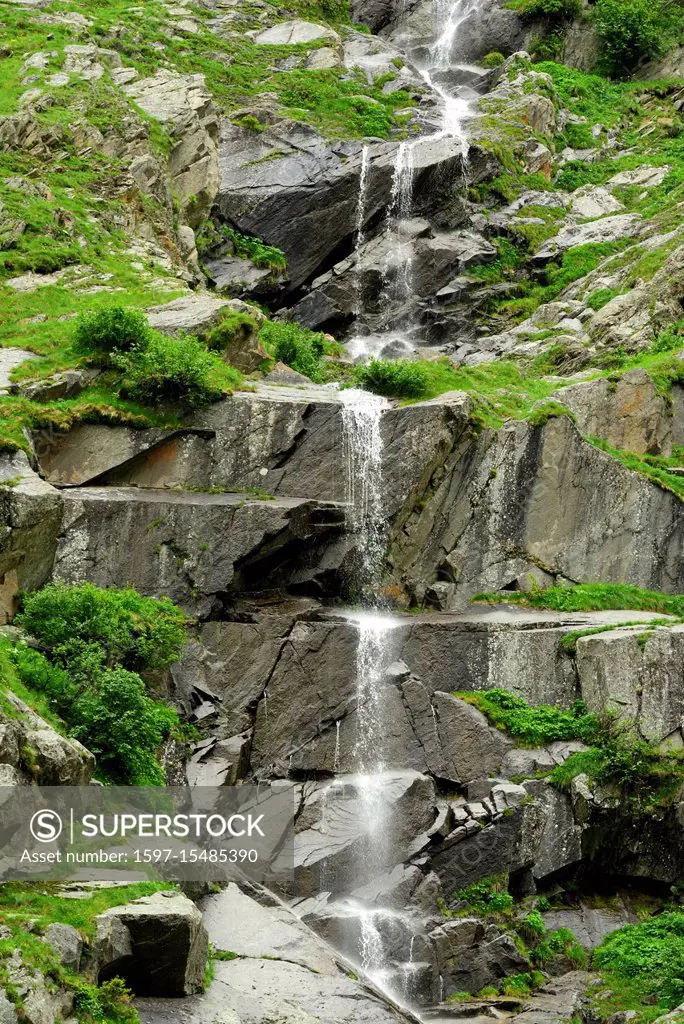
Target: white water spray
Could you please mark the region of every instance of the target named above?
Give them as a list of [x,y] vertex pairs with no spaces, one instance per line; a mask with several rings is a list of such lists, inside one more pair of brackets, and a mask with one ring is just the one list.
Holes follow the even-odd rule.
[[387,400],[361,389],[346,389],[341,392],[344,447],[344,461],[346,468],[347,529],[357,538],[358,566],[356,588],[362,595],[371,589],[379,572],[385,548],[387,526],[384,513],[382,490],[382,456],[381,415],[388,404]]
[[355,257],[355,313],[357,317],[361,314],[363,301],[362,292],[362,285],[360,269],[360,253],[365,240],[364,233],[366,214],[367,196],[370,172],[370,147],[364,144],[362,152],[356,220]]

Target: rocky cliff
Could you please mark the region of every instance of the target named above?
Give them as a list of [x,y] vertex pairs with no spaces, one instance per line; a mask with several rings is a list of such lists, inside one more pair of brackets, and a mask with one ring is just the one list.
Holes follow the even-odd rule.
[[[150,780],[209,786],[250,782],[292,790],[296,808],[293,880],[271,893],[242,884],[206,899],[201,916],[183,896],[134,891],[79,919],[80,935],[61,934],[62,960],[42,962],[50,922],[42,902],[34,937],[13,953],[36,893],[0,894],[9,933],[0,938],[0,972],[7,1022],[128,1021],[116,976],[138,993],[142,1021],[380,1021],[488,1019],[649,1023],[682,1004],[679,939],[684,722],[682,258],[680,13],[635,1],[626,16],[597,4],[457,0],[453,4],[213,2],[75,3],[24,0],[3,5],[0,221],[0,616],[8,625],[49,582],[64,596],[87,581],[111,596],[128,586],[188,626],[188,638],[149,661],[104,650],[99,667],[137,709],[171,703],[145,751]],[[0,637],[3,783],[87,784],[96,760],[54,715],[96,680],[72,652],[33,636],[25,618]],[[97,767],[109,782],[123,769],[100,734]],[[49,679],[21,667],[26,642]],[[624,37],[643,59],[637,68],[619,48]],[[216,956],[206,975],[206,928]]]

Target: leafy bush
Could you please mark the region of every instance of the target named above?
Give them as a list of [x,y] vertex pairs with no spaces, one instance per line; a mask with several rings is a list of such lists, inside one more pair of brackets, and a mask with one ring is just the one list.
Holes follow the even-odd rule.
[[108,1024],[139,1024],[139,1016],[131,1001],[131,994],[121,978],[115,977],[97,986],[81,980],[73,987],[75,1007],[79,1021],[84,1018]]
[[311,331],[294,322],[280,321],[267,321],[262,327],[259,338],[275,359],[287,364],[291,368],[317,382],[322,380],[321,360],[325,350],[325,341],[323,333]]
[[55,583],[25,597],[22,611],[16,622],[39,641],[60,664],[72,658],[75,649],[94,644],[101,648],[106,665],[120,664],[129,669],[140,671],[166,667],[178,659],[186,637],[186,617],[168,598],[156,599],[141,596],[134,588],[100,588],[89,582],[70,585]]
[[654,354],[658,354],[681,349],[684,345],[684,322],[680,321],[679,323],[667,328],[660,333],[650,346],[649,351]]
[[533,971],[512,975],[502,980],[500,987],[501,994],[515,996],[526,996],[535,988],[542,984],[545,980],[543,975],[538,971]]
[[428,390],[429,382],[428,375],[423,365],[405,360],[387,361],[372,359],[369,363],[356,367],[355,378],[360,386],[377,394],[399,398],[410,398],[422,396]]
[[135,785],[163,785],[163,773],[155,755],[164,738],[179,721],[175,710],[147,696],[141,676],[120,667],[106,668],[97,644],[81,650],[80,656],[62,657],[64,668],[50,662],[44,654],[30,648],[17,647],[14,657],[15,667],[23,683],[31,689],[45,696],[54,710],[69,727],[69,734],[80,741],[96,755],[99,769],[110,781]]
[[513,898],[506,889],[505,879],[493,878],[485,878],[454,893],[453,901],[464,905],[470,910],[482,914],[505,913],[513,907]]
[[660,1012],[672,1010],[684,1000],[684,913],[673,911],[634,925],[627,925],[607,936],[593,954],[593,966],[600,970],[607,984],[614,990],[622,986],[634,987],[644,1002],[655,997]]
[[505,59],[504,55],[498,51],[491,51],[482,58],[481,63],[485,68],[495,68],[504,63]]
[[243,234],[234,229],[223,226],[223,235],[233,243],[235,254],[242,258],[250,260],[256,267],[268,268],[274,271],[285,271],[287,261],[285,254],[281,249],[269,245],[257,238]]
[[165,736],[179,723],[176,711],[148,696],[143,679],[135,672],[165,667],[177,660],[186,637],[185,616],[167,599],[144,598],[131,588],[103,590],[89,583],[70,586],[55,583],[26,598],[24,610],[17,620],[43,646],[45,653],[25,646],[16,647],[13,654],[14,667],[23,684],[44,696],[68,727],[71,735],[85,744],[97,757],[99,770],[114,782],[141,785],[161,785],[164,776],[155,756]]
[[570,19],[579,15],[582,9],[581,0],[516,0],[510,5],[525,17],[534,18],[546,18],[550,20]]
[[536,746],[540,746],[553,741],[579,739],[590,742],[595,739],[599,731],[599,720],[597,715],[588,712],[583,702],[577,700],[570,709],[547,705],[530,706],[524,698],[502,689],[494,689],[489,691],[457,693],[456,696],[476,706],[496,727],[509,732],[517,741]]
[[571,930],[566,928],[560,928],[553,931],[544,931],[540,933],[539,940],[531,951],[531,958],[535,964],[545,966],[553,962],[556,957],[565,957],[572,965],[574,969],[586,969],[588,961],[586,953]]
[[223,352],[237,340],[247,339],[258,332],[258,327],[254,318],[247,313],[231,312],[226,316],[215,326],[208,331],[205,339],[207,347],[212,351]]
[[568,146],[574,149],[590,149],[595,146],[595,140],[589,125],[585,124],[579,124],[570,122],[566,127],[563,133],[563,137]]
[[109,365],[113,353],[121,353],[144,344],[150,335],[150,330],[147,319],[141,310],[119,306],[112,306],[96,312],[81,313],[77,319],[74,334],[75,347],[81,353],[92,356],[104,365]]
[[603,60],[608,71],[615,77],[627,77],[635,67],[660,55],[666,45],[663,32],[664,4],[662,0],[597,0],[595,7],[595,19],[596,31],[601,44]]
[[[573,754],[567,761],[553,769],[549,777],[550,781],[560,789],[568,789],[573,779],[580,774],[585,774],[596,782],[619,789],[625,800],[630,799],[634,815],[640,809],[645,810],[654,805],[664,806],[676,795],[684,780],[684,759],[678,751],[661,751],[647,743],[632,736],[618,733],[611,735],[608,727],[608,738],[602,738],[599,746]],[[617,724],[612,724],[613,732],[621,727]]]
[[125,354],[114,356],[112,361],[123,371],[122,394],[147,404],[154,404],[162,402],[178,403],[190,409],[218,400],[241,381],[239,372],[229,367],[192,337],[174,338],[152,332],[145,344],[133,348]]

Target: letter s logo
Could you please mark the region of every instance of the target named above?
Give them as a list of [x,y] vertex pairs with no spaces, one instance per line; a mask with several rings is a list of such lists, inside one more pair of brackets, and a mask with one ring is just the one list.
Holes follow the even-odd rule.
[[38,841],[44,843],[53,841],[59,837],[63,828],[63,823],[58,813],[49,809],[44,809],[35,813],[32,817],[30,823],[30,830],[34,838]]

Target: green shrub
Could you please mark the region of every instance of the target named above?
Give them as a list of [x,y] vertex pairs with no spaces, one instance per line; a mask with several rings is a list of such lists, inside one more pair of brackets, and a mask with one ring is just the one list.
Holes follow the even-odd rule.
[[485,878],[454,893],[453,902],[465,905],[468,909],[481,914],[499,914],[508,912],[513,907],[513,898],[507,890],[505,878]]
[[140,310],[118,306],[111,306],[96,312],[81,313],[77,319],[74,334],[75,347],[79,352],[91,356],[104,365],[110,364],[112,353],[121,353],[144,344],[150,335],[150,330],[146,316]]
[[64,669],[50,662],[44,654],[29,648],[16,648],[14,663],[22,682],[31,689],[45,696],[54,710],[68,726],[69,734],[80,741],[96,756],[99,770],[112,782],[136,785],[163,785],[163,772],[156,758],[157,751],[164,738],[179,721],[175,710],[147,696],[141,676],[120,667],[106,668],[96,645],[91,645],[79,658],[63,659]]
[[247,313],[231,312],[226,316],[215,326],[208,331],[205,339],[207,347],[212,351],[223,352],[234,342],[247,339],[258,332],[258,327],[254,318]]
[[121,978],[115,977],[97,986],[80,980],[73,988],[75,1009],[80,1022],[84,1018],[108,1024],[139,1024],[139,1016],[131,1001],[131,994]]
[[132,588],[100,588],[89,582],[70,584],[53,583],[24,598],[23,610],[16,620],[19,625],[32,635],[60,662],[68,660],[76,646],[96,644],[103,652],[104,662],[108,665],[120,664],[129,669],[139,671],[166,667],[178,659],[186,637],[186,616],[167,598],[155,599],[142,596]]
[[534,18],[545,18],[552,20],[570,19],[578,16],[581,12],[582,7],[581,0],[515,0],[509,5],[525,17]]
[[282,362],[316,382],[320,382],[323,378],[321,360],[325,350],[325,340],[322,332],[313,332],[294,322],[284,321],[267,321],[262,327],[259,338],[275,359]]
[[[236,255],[241,258],[250,260],[255,266],[270,269],[274,271],[285,271],[287,262],[285,254],[281,249],[270,245],[255,237],[243,234],[224,225],[221,230],[222,236],[232,242]],[[259,126],[259,130],[264,130],[264,126]]]
[[481,63],[485,68],[495,68],[504,63],[505,57],[500,51],[491,51],[482,58]]
[[627,925],[607,936],[593,954],[592,966],[600,970],[605,982],[614,990],[624,986],[630,989],[635,988],[644,1003],[653,1001],[654,997],[661,1013],[673,1009],[684,1000],[684,913],[674,911],[634,925]]
[[377,394],[398,398],[412,398],[421,396],[428,390],[429,382],[428,374],[422,365],[407,360],[385,361],[372,358],[369,363],[357,367],[355,371],[355,379],[360,386]]
[[594,14],[597,35],[601,44],[603,62],[610,74],[617,78],[627,77],[636,66],[660,55],[666,46],[663,28],[664,0],[597,0]]
[[191,409],[219,400],[241,380],[239,372],[229,367],[192,337],[174,338],[152,332],[145,344],[133,348],[125,354],[113,357],[114,364],[123,371],[122,394],[146,404],[177,403]]
[[24,610],[18,621],[42,646],[45,652],[19,645],[13,652],[14,667],[23,684],[44,697],[69,728],[69,734],[83,743],[96,755],[99,769],[110,781],[137,785],[163,784],[163,773],[155,755],[163,740],[178,723],[176,711],[149,696],[138,671],[166,667],[178,658],[186,636],[184,614],[167,599],[157,600],[142,597],[130,588],[105,590],[85,583],[69,586],[55,583],[26,598]]
[[560,928],[553,931],[545,932],[531,952],[532,959],[535,964],[543,966],[552,963],[556,957],[564,957],[569,960],[573,968],[579,970],[585,970],[588,964],[588,958],[586,953],[571,930],[566,928]]
[[597,737],[600,723],[597,715],[588,712],[583,702],[577,700],[569,710],[546,704],[530,706],[524,698],[502,689],[493,689],[488,691],[457,693],[456,696],[476,706],[498,728],[509,732],[517,741],[536,746],[540,746],[553,741],[579,739],[590,742]]
[[579,124],[570,122],[566,127],[563,133],[564,140],[569,147],[580,150],[594,148],[596,141],[588,124]]
[[684,322],[680,321],[679,323],[667,328],[661,332],[650,346],[650,352],[654,354],[660,354],[666,352],[678,350],[684,347]]

